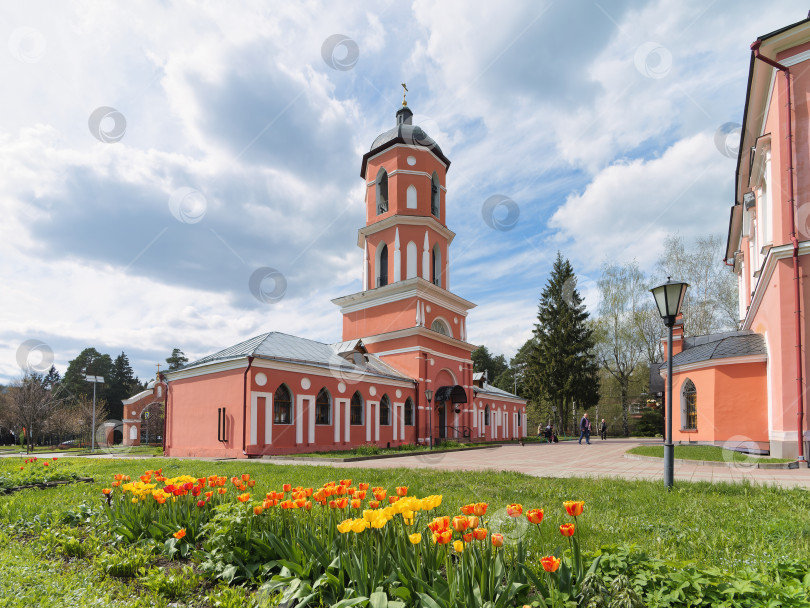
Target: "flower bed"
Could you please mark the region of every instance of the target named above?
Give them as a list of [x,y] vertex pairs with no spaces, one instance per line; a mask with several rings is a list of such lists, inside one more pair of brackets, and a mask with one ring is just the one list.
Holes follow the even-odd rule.
[[[545,516],[542,508],[525,509],[518,503],[505,507],[512,526],[499,526],[501,533],[490,530],[487,503],[471,503],[462,507],[459,515],[436,513],[442,502],[442,495],[410,496],[405,486],[389,489],[345,479],[314,488],[285,484],[278,490],[254,496],[255,481],[250,475],[165,478],[160,469],[148,471],[136,481],[117,474],[111,486],[102,490],[109,522],[121,540],[158,547],[169,557],[187,557],[197,548],[204,573],[230,583],[249,581],[263,582],[262,592],[281,596],[280,601],[340,606],[365,605],[411,606],[509,606],[534,601],[538,605],[561,604],[577,595],[588,578],[580,549],[577,518],[583,514],[584,502],[568,501],[560,511],[559,539],[565,539],[569,548],[554,555],[528,557],[523,539],[539,532]],[[598,558],[591,563],[591,576],[599,564]]]
[[64,466],[57,457],[42,459],[35,457],[26,458],[18,467],[15,463],[9,463],[0,475],[0,493],[7,493],[23,489],[36,487],[44,488],[78,480],[88,481],[87,478],[80,478],[76,472]]

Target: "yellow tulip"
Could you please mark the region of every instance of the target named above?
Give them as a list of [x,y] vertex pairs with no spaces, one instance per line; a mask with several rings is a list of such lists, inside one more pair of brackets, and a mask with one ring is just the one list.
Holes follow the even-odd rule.
[[422,536],[420,533],[416,533],[409,535],[409,539],[412,545],[413,544],[418,544],[421,542]]
[[460,540],[455,540],[453,544],[454,550],[459,553],[463,552],[464,550],[464,543]]

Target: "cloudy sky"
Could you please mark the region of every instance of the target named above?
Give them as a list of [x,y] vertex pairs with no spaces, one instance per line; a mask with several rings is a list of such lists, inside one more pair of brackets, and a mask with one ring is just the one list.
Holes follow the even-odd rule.
[[138,376],[149,377],[175,346],[193,359],[272,329],[330,343],[341,339],[341,315],[330,299],[361,290],[362,251],[356,247],[357,229],[365,222],[360,159],[377,135],[392,126],[405,81],[414,116],[453,162],[448,177],[448,224],[458,235],[451,248],[450,289],[478,304],[467,321],[469,340],[510,357],[530,334],[539,296],[557,249],[572,261],[589,305],[595,305],[594,281],[604,260],[635,260],[651,269],[664,235],[675,230],[687,238],[726,231],[733,191],[735,128],[741,120],[751,43],[758,36],[806,17],[807,3],[574,1],[440,2],[383,0],[376,2],[272,2],[4,3],[0,11],[0,283],[0,384],[20,374],[20,358],[34,366],[52,360],[61,371],[86,346],[114,355],[126,350]]

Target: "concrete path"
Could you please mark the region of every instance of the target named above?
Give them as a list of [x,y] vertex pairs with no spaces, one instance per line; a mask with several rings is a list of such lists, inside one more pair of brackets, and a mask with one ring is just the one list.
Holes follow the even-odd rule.
[[[663,459],[658,462],[625,458],[624,454],[628,449],[640,445],[661,445],[661,441],[627,440],[610,439],[604,442],[598,439],[589,445],[570,442],[555,444],[528,444],[524,446],[505,445],[497,449],[428,454],[406,457],[330,464],[342,468],[425,468],[445,470],[486,470],[517,471],[539,477],[603,477],[644,480],[663,480]],[[756,469],[740,464],[732,467],[675,462],[675,481],[739,482],[745,480],[758,484],[771,484],[787,487],[810,487],[810,469],[803,467],[799,469]],[[302,461],[285,462],[269,459],[260,462],[276,464],[308,464]],[[312,465],[328,466],[322,460]]]

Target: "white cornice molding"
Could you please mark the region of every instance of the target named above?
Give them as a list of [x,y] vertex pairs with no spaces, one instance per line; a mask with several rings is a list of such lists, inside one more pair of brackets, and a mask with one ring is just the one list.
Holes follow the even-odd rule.
[[[776,267],[777,263],[781,260],[792,257],[792,253],[793,249],[791,244],[785,244],[777,247],[773,247],[769,250],[761,270],[762,270],[754,289],[754,295],[751,300],[742,329],[750,329]],[[810,241],[803,241],[799,243],[799,256],[810,255]]]
[[429,227],[446,239],[448,246],[451,244],[456,234],[452,231],[440,223],[434,216],[400,215],[396,215],[392,215],[384,219],[359,229],[357,243],[358,247],[363,248],[365,240],[370,236],[378,232],[401,225]]
[[[680,373],[712,367],[749,363],[767,362],[767,355],[761,354],[755,355],[747,355],[706,360],[692,363],[673,366],[673,373]],[[667,366],[660,367],[659,373],[661,377],[666,378],[667,374]]]
[[407,347],[374,353],[378,357],[382,358],[382,357],[413,352],[421,352],[429,354],[433,356],[451,360],[461,363],[472,363],[472,359],[465,359],[446,354],[423,346],[413,346],[411,347]]
[[428,153],[447,170],[448,165],[435,154],[430,148],[422,146],[402,143],[398,143],[388,147],[374,155],[370,156],[366,159],[366,166],[374,159],[395,149],[399,148],[403,148],[418,152],[424,152]]
[[412,298],[419,298],[443,307],[452,312],[466,318],[468,310],[477,307],[474,303],[470,302],[451,292],[432,284],[421,277],[416,277],[377,288],[333,299],[332,303],[341,307],[341,313],[345,314],[385,304]]
[[167,381],[180,380],[220,372],[246,368],[248,360],[244,357],[237,359],[230,359],[226,361],[219,361],[206,364],[201,364],[192,368],[165,372]]
[[431,339],[442,343],[460,348],[471,352],[477,348],[476,346],[431,330],[424,327],[416,326],[412,327],[361,338],[366,345],[381,343],[397,339],[412,337],[421,337]]

